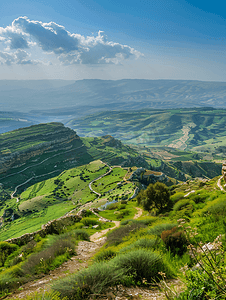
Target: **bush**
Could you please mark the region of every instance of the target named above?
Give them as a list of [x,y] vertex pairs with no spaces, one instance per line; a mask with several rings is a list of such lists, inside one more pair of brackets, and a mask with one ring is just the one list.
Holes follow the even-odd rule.
[[128,224],[131,223],[143,224],[143,225],[147,226],[151,224],[156,221],[156,217],[151,217],[153,218],[149,218],[140,220],[132,219],[128,219],[123,221],[122,220],[120,224],[123,226]]
[[161,238],[165,244],[167,249],[170,250],[173,255],[177,255],[182,256],[187,250],[188,242],[185,235],[183,231],[176,231],[178,230],[177,227],[174,227],[170,230],[162,231]]
[[101,223],[99,222],[98,221],[98,220],[94,218],[90,218],[86,217],[82,219],[81,222],[85,225],[83,226],[88,226],[93,225],[91,226],[95,225],[99,225]]
[[83,240],[90,241],[90,237],[88,233],[86,233],[88,232],[82,229],[77,229],[73,231],[73,234],[75,238],[79,240]]
[[154,235],[158,235],[156,236],[161,237],[162,232],[166,230],[169,230],[176,226],[177,226],[177,224],[167,223],[163,224],[158,224],[151,228],[147,233],[147,234]]
[[106,261],[111,259],[116,256],[116,252],[110,249],[108,250],[109,249],[105,249],[95,255],[94,259],[96,263],[97,262]]
[[158,243],[157,239],[154,239],[142,238],[131,244],[126,247],[122,248],[120,251],[120,253],[123,253],[131,251],[136,249],[140,249],[142,248],[150,250],[150,249],[154,249],[155,247]]
[[180,300],[193,299],[201,300],[204,299],[212,299],[225,300],[226,296],[226,293],[221,291],[214,281],[213,281],[211,277],[209,277],[207,273],[200,270],[193,270],[195,271],[188,270],[186,274],[186,290],[179,295],[176,299]]
[[224,200],[220,199],[220,200],[211,206],[209,207],[207,211],[212,214],[217,215],[226,215],[226,200]]
[[187,199],[182,199],[184,200],[180,200],[176,203],[175,204],[173,207],[174,212],[175,211],[178,211],[188,206],[189,206],[190,209],[193,209],[195,204],[195,202],[191,200]]
[[4,266],[4,264],[8,256],[18,249],[18,246],[17,245],[6,242],[0,242],[0,267]]
[[23,283],[24,279],[25,278],[19,278],[25,275],[23,271],[20,266],[15,266],[11,267],[0,273],[0,296],[2,292],[3,296],[5,291],[6,292],[7,292],[12,289],[17,288]]
[[147,227],[143,224],[138,223],[134,222],[133,222],[133,223],[125,225],[125,226],[117,228],[116,229],[111,231],[107,236],[107,240],[108,246],[111,245],[115,244],[116,245],[120,244],[123,240],[123,238],[129,235],[131,231],[135,232],[141,228]]
[[112,264],[108,263],[101,262],[95,264],[88,268],[80,271],[74,275],[64,278],[54,283],[52,287],[53,291],[59,291],[62,297],[68,297],[69,300],[79,300],[88,299],[89,294],[100,294],[104,292],[108,286],[114,285],[122,278],[124,274],[124,270],[118,268]]
[[25,263],[22,268],[24,272],[29,274],[32,275],[43,273],[47,273],[52,269],[56,268],[56,264],[52,265],[54,261],[55,258],[64,254],[66,254],[64,258],[65,262],[71,255],[75,254],[75,245],[70,240],[64,239],[62,239],[62,238],[57,240],[51,245],[47,248],[38,253],[30,255],[28,259]]
[[176,193],[170,197],[173,203],[174,203],[184,198],[184,193],[180,192]]
[[116,215],[116,219],[122,219],[124,217],[129,215],[130,211],[126,209],[124,209],[124,210],[120,212],[120,213]]
[[125,274],[133,276],[134,280],[138,283],[142,283],[144,279],[148,281],[148,283],[154,282],[160,278],[159,272],[164,272],[167,278],[170,278],[174,276],[174,274],[170,267],[164,262],[160,255],[153,252],[147,250],[139,249],[140,250],[135,250],[122,255],[116,256],[111,262],[121,269],[125,269]]

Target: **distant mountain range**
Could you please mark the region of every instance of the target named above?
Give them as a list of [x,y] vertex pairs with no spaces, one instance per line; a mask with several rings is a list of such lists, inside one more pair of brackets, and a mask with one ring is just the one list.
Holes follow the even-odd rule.
[[63,80],[0,80],[0,133],[43,122],[61,122],[65,124],[72,119],[76,119],[91,114],[106,111],[122,110],[127,111],[145,109],[163,109],[180,108],[203,107],[226,108],[226,82],[210,82],[179,80],[139,80],[135,79],[111,80],[86,79],[86,80],[71,81]]
[[[40,111],[44,114],[65,114],[78,113],[77,108],[79,111],[85,106],[90,106],[90,110],[126,109],[157,108],[194,107],[212,106],[213,107],[226,107],[226,82],[210,82],[179,80],[141,80],[135,79],[111,80],[86,79],[86,80],[71,81],[59,80],[30,80],[18,81],[0,80],[0,93],[1,97],[0,108],[1,111],[16,111],[23,112]],[[72,106],[75,109],[71,110]]]

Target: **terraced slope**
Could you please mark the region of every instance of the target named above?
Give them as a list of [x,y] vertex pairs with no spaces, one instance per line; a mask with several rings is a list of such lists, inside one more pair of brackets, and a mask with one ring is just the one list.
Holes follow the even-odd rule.
[[125,143],[146,146],[164,147],[166,146],[177,149],[184,150],[202,151],[209,152],[222,152],[222,146],[226,146],[226,110],[209,108],[193,108],[191,109],[170,109],[166,110],[158,109],[155,110],[151,109],[131,111],[110,111],[98,113],[84,117],[80,119],[71,120],[68,124],[71,128],[75,128],[80,136],[99,136],[109,134],[116,138],[121,140]]
[[131,149],[129,146],[125,146],[120,142],[109,136],[98,138],[80,139],[74,130],[65,127],[60,123],[46,123],[23,128],[9,132],[0,135],[0,182],[8,192],[13,192],[17,186],[17,192],[21,192],[26,188],[35,183],[55,176],[59,174],[63,171],[70,168],[85,164],[97,159],[101,159],[110,164],[123,164],[127,166],[135,165],[148,167],[148,164],[139,155],[136,150]]
[[88,164],[67,170],[62,172],[59,176],[42,181],[35,184],[26,189],[21,195],[11,199],[6,200],[2,205],[0,209],[0,215],[3,224],[0,228],[0,240],[20,236],[25,233],[33,232],[41,228],[41,225],[49,221],[60,217],[72,210],[78,209],[86,203],[96,201],[104,204],[109,199],[129,199],[133,194],[136,186],[131,182],[123,181],[124,177],[127,173],[128,169],[123,169],[119,167],[111,168],[100,160],[96,160]]

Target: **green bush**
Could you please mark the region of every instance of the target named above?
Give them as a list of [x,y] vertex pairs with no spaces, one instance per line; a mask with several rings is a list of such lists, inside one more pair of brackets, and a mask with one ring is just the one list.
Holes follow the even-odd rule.
[[23,277],[25,274],[21,268],[20,266],[13,266],[1,272],[0,277],[0,294],[1,296],[1,292],[4,296],[4,292],[8,292],[9,290],[14,289],[18,287],[24,282],[24,278]]
[[160,279],[159,271],[165,273],[167,278],[171,278],[175,275],[171,268],[163,260],[160,255],[148,250],[140,249],[139,250],[135,250],[115,257],[111,262],[121,269],[125,270],[125,275],[132,275],[134,279],[137,283],[142,283],[144,279],[150,283]]
[[130,211],[126,209],[124,209],[124,210],[120,212],[120,213],[116,215],[116,219],[122,219],[124,217],[129,215]]
[[188,206],[192,209],[194,208],[195,202],[191,200],[187,199],[182,199],[184,200],[180,200],[176,203],[175,204],[173,207],[174,212],[175,211],[178,211]]
[[158,211],[162,211],[165,209],[170,207],[172,202],[170,198],[170,193],[168,187],[164,184],[160,182],[156,182],[155,184],[150,183],[145,191],[141,190],[139,194],[138,194],[136,198],[139,206],[140,203],[146,211],[154,208],[158,210]]
[[52,287],[53,290],[61,293],[61,297],[68,297],[69,300],[79,300],[88,299],[89,294],[103,294],[107,287],[114,285],[122,279],[124,274],[124,268],[123,270],[109,263],[99,262],[101,263],[97,263],[86,269],[84,269],[75,274],[59,280],[54,283]]
[[89,234],[87,233],[88,232],[82,229],[77,229],[73,231],[73,233],[74,237],[78,240],[83,240],[90,241]]
[[120,253],[123,253],[131,251],[137,249],[142,249],[140,248],[149,249],[154,249],[155,247],[159,242],[155,239],[142,238],[131,244],[126,247],[122,248],[120,251]]
[[105,249],[96,254],[94,258],[95,262],[97,262],[106,261],[111,259],[116,256],[116,252],[110,249],[108,250],[109,249]]
[[101,223],[99,222],[98,221],[98,220],[94,218],[84,217],[86,218],[82,218],[81,222],[85,225],[83,226],[88,226],[93,225],[91,226],[95,225],[99,225]]
[[128,224],[124,226],[117,228],[116,229],[111,231],[107,236],[107,240],[108,246],[113,244],[116,245],[120,244],[123,240],[123,238],[129,235],[131,231],[135,232],[141,228],[147,227],[143,224],[138,223],[134,222],[129,224]]
[[141,220],[128,219],[123,221],[122,220],[120,224],[123,226],[128,224],[131,223],[143,224],[143,225],[147,226],[151,224],[155,221],[156,221],[156,219],[154,216],[153,218],[149,218]]
[[115,203],[113,203],[108,205],[106,210],[114,210],[118,209],[119,203],[117,202]]
[[18,246],[17,245],[6,242],[0,242],[0,267],[4,266],[4,264],[8,256],[18,249]]
[[193,299],[201,300],[208,299],[212,299],[225,300],[226,294],[221,292],[221,291],[212,279],[208,275],[207,273],[203,272],[200,270],[193,270],[195,271],[188,270],[186,274],[186,290],[179,295],[176,299],[180,300]]
[[166,230],[169,230],[176,226],[177,226],[177,224],[167,223],[163,224],[158,224],[151,228],[147,233],[147,234],[153,235],[157,235],[155,236],[161,237],[162,232]]
[[173,203],[174,203],[184,198],[184,193],[180,192],[175,193],[174,195],[170,195],[172,196],[170,197]]
[[70,240],[64,239],[58,239],[51,245],[47,248],[38,253],[37,253],[30,255],[26,262],[24,264],[22,268],[24,272],[29,274],[32,275],[43,273],[47,273],[52,269],[54,269],[54,265],[53,263],[56,257],[66,253],[65,259],[64,261],[68,259],[71,255],[75,254],[75,245]]
[[211,206],[207,209],[208,212],[214,215],[226,215],[226,200],[224,200],[220,199],[218,202]]

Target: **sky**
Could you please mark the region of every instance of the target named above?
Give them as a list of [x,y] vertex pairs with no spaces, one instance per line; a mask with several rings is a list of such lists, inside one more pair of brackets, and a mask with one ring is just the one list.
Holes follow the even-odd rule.
[[219,81],[226,81],[226,53],[225,48],[226,10],[222,1],[148,0],[63,0],[8,0],[1,3],[0,10],[0,79],[66,79],[75,80],[87,78],[112,79],[132,78],[147,79],[177,79]]

